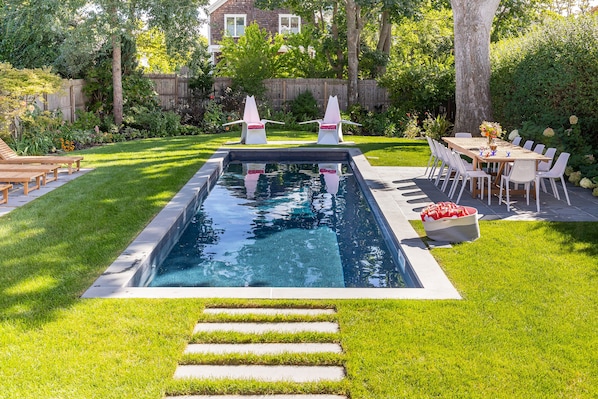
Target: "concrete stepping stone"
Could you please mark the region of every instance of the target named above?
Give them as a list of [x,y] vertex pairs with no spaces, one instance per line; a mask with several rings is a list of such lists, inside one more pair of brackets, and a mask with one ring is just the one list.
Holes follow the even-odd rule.
[[173,399],[348,399],[344,396],[323,394],[297,394],[295,395],[196,395],[174,396],[169,396],[166,398]]
[[307,315],[311,316],[333,314],[337,312],[333,309],[309,309],[287,308],[205,308],[203,313],[210,314],[248,314],[271,315]]
[[169,396],[166,398],[173,399],[348,399],[344,396],[323,394],[297,394],[295,395],[196,395],[174,396]]
[[292,353],[320,353],[324,352],[331,353],[342,353],[342,349],[340,345],[331,343],[262,343],[258,344],[189,344],[185,350],[184,354],[228,354],[237,353],[263,355],[271,354]]
[[272,382],[279,382],[284,381],[302,383],[307,382],[330,381],[339,381],[343,379],[345,375],[344,368],[336,366],[276,366],[254,365],[236,365],[232,366],[212,365],[179,365],[176,370],[174,376],[175,379],[233,379],[252,380]]
[[194,329],[194,333],[219,331],[228,332],[234,332],[260,334],[270,332],[292,333],[305,332],[338,333],[339,329],[338,324],[330,322],[294,322],[272,323],[238,323],[233,322],[229,323],[197,323]]

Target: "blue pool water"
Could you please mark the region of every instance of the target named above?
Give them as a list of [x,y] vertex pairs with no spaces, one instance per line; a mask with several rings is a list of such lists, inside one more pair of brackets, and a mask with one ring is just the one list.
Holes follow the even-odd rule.
[[256,286],[279,287],[367,287],[396,288],[405,286],[395,252],[390,251],[371,210],[347,164],[343,163],[230,163],[201,206],[163,263],[157,267],[149,287],[233,287]]

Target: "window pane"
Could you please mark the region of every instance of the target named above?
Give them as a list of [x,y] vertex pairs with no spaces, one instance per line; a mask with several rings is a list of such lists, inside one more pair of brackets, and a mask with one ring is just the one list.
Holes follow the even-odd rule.
[[226,33],[231,36],[235,36],[235,18],[233,17],[227,17],[226,20]]
[[245,24],[244,18],[240,17],[238,17],[236,23],[236,34],[237,36],[241,36],[244,35],[244,22]]

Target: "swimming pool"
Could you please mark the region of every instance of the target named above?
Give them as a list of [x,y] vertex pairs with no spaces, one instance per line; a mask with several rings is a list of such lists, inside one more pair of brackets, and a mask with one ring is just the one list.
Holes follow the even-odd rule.
[[405,259],[392,243],[387,243],[348,163],[277,163],[263,162],[230,162],[162,264],[158,266],[148,285],[152,287],[244,287],[253,286],[286,287],[313,287],[398,288],[408,286],[400,271],[405,269]]
[[[377,180],[375,171],[357,148],[318,148],[268,149],[221,148],[212,157],[134,241],[96,281],[82,297],[225,297],[248,298],[444,298],[459,299],[459,295],[395,204],[385,194],[385,187]],[[159,287],[148,287],[157,270],[177,242],[182,232],[192,219],[196,217],[197,210],[215,185],[218,178],[229,164],[264,163],[273,162],[308,162],[347,165],[371,208],[371,213],[378,223],[385,243],[394,248],[393,259],[399,261],[392,267],[399,271],[402,279],[401,288],[385,284],[358,286],[345,283],[330,286],[284,287],[270,283],[262,284],[257,279],[253,285],[244,281],[241,287],[219,287],[211,283],[198,283],[191,287],[182,287],[175,284]],[[241,188],[244,194],[259,195],[259,190],[252,193],[252,182],[243,178],[245,187]],[[323,172],[322,181],[327,188]],[[246,176],[256,173],[245,173]],[[331,239],[331,235],[323,234]]]

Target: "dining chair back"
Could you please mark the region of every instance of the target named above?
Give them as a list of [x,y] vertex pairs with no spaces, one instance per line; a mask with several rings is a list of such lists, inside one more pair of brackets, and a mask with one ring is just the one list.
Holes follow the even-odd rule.
[[507,211],[510,211],[510,183],[519,184],[523,184],[526,191],[526,199],[528,206],[529,204],[530,186],[533,181],[535,183],[537,212],[540,212],[539,189],[539,178],[536,173],[536,161],[532,159],[516,159],[514,162],[509,174],[501,176],[499,196],[499,205],[504,201],[502,199],[503,187],[506,191],[506,197]]
[[467,132],[458,132],[454,134],[455,139],[456,138],[472,138],[472,134]]
[[429,170],[433,165],[433,164],[437,163],[437,158],[436,147],[433,142],[433,140],[430,136],[426,136],[427,141],[430,149],[431,154],[424,174],[427,175]]
[[533,150],[534,152],[539,154],[543,154],[545,147],[545,145],[540,143],[536,145]]
[[544,154],[544,156],[550,158],[550,160],[544,161],[540,161],[537,167],[538,172],[544,172],[550,170],[554,157],[556,153],[556,148],[552,147],[549,147]]
[[532,140],[527,140],[522,147],[527,150],[531,150],[532,146],[533,148],[534,141]]
[[512,141],[513,146],[514,145],[518,145],[517,146],[520,144],[521,140],[522,140],[520,136],[516,136]]

